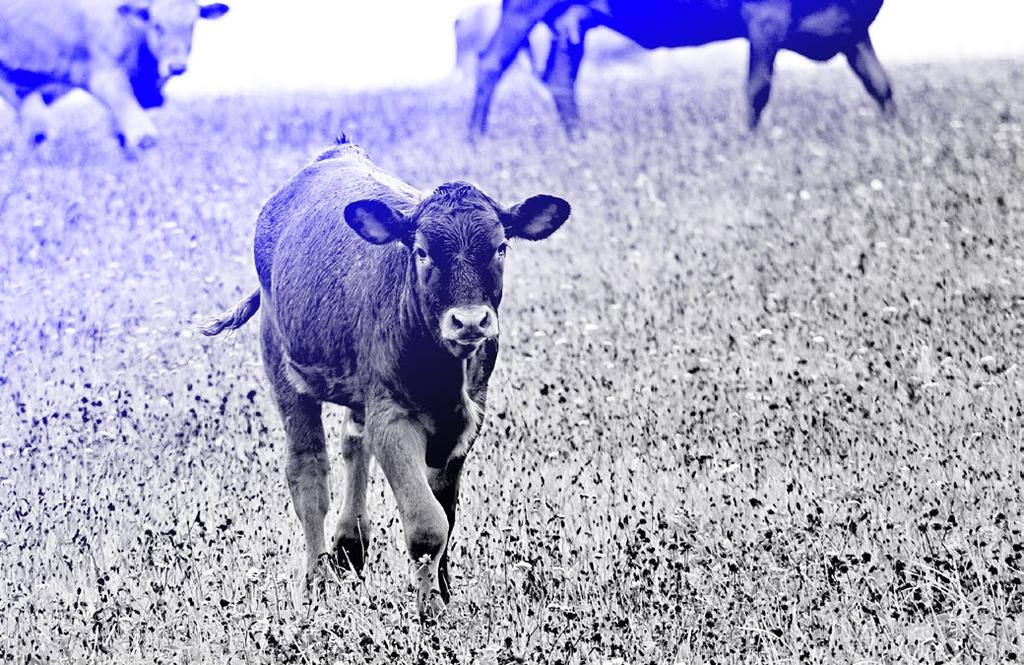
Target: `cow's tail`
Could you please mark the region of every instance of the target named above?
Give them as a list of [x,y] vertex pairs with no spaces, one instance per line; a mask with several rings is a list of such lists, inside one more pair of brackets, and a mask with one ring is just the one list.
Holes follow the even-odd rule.
[[215,336],[226,330],[236,330],[246,323],[259,309],[261,297],[261,290],[257,288],[254,292],[240,302],[233,311],[226,312],[224,315],[201,327],[200,332],[207,336]]

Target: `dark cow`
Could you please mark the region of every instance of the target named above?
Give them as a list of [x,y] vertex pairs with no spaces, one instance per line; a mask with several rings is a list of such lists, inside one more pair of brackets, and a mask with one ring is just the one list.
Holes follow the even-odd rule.
[[346,406],[350,413],[342,446],[344,477],[342,515],[333,544],[333,559],[341,566],[361,571],[369,530],[365,503],[369,456],[375,456],[397,500],[422,612],[432,615],[450,597],[447,556],[464,460],[472,445],[485,407],[488,380],[496,362],[504,262],[510,238],[543,239],[558,229],[569,216],[569,205],[560,198],[540,194],[506,209],[469,183],[447,183],[426,195],[376,167],[361,149],[343,139],[286,183],[264,206],[257,223],[254,258],[261,286],[232,312],[202,330],[207,336],[242,326],[262,304],[261,351],[288,439],[287,477],[295,509],[305,533],[308,579],[330,574],[331,557],[325,544],[324,521],[328,506],[328,458],[321,418],[322,401]]
[[563,0],[505,0],[499,26],[487,49],[480,56],[473,109],[469,125],[470,139],[483,136],[494,88],[532,27],[543,20],[557,33],[544,75],[565,129],[572,136],[578,134],[579,121],[575,84],[583,52],[583,34],[592,26],[603,25],[619,32],[647,48],[689,46],[742,37],[749,41],[748,126],[756,128],[769,97],[775,58],[782,48],[822,62],[842,53],[884,113],[893,111],[891,85],[873,49],[867,30],[882,6],[882,0],[592,0],[588,2],[567,2]]
[[[3,0],[0,4],[0,95],[20,111],[27,97],[38,98],[45,106],[74,88],[86,90],[102,102],[113,115],[115,132],[128,150],[148,148],[156,143],[156,129],[144,110],[163,104],[163,87],[169,79],[186,71],[196,20],[221,18],[229,8],[223,3],[200,5],[194,0],[49,0],[43,3],[32,0]],[[45,138],[45,130],[39,129],[33,132],[36,142]]]

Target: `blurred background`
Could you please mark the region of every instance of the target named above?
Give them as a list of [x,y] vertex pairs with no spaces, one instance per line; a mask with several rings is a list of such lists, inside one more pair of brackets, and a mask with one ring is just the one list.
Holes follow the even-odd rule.
[[[233,93],[288,90],[365,89],[413,86],[439,81],[451,74],[454,64],[453,22],[460,12],[480,0],[377,0],[370,2],[315,0],[234,0],[230,14],[215,22],[199,22],[189,74],[168,84],[169,95]],[[871,29],[876,48],[884,64],[1024,55],[1024,2],[1014,0],[889,0]],[[717,62],[730,67],[743,66],[747,56],[741,39],[700,48],[663,50],[650,56],[655,59],[674,58],[703,66]],[[816,66],[813,62],[786,52],[779,66]]]

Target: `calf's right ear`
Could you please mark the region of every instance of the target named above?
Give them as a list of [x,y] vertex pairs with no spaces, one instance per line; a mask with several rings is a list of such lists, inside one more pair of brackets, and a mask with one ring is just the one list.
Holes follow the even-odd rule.
[[365,240],[373,244],[384,244],[395,241],[407,241],[410,236],[410,225],[403,215],[386,204],[378,200],[368,199],[353,202],[347,205],[344,211],[344,217],[349,226]]

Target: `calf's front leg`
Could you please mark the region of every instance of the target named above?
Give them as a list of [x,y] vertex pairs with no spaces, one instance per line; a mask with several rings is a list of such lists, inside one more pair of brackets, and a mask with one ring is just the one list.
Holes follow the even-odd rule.
[[439,561],[438,570],[439,591],[442,599],[445,603],[449,602],[451,595],[451,582],[448,569],[449,553],[451,542],[451,536],[454,529],[461,474],[465,457],[455,457],[448,460],[444,468],[431,470],[429,474],[429,484],[434,496],[444,510],[448,523],[448,534],[446,544]]
[[445,510],[435,497],[428,483],[425,456],[426,436],[421,426],[395,407],[385,407],[372,415],[368,413],[367,432],[374,454],[394,494],[402,522],[406,543],[412,566],[412,581],[417,590],[417,605],[421,616],[432,617],[443,608],[438,576],[440,560],[447,543],[449,524]]

